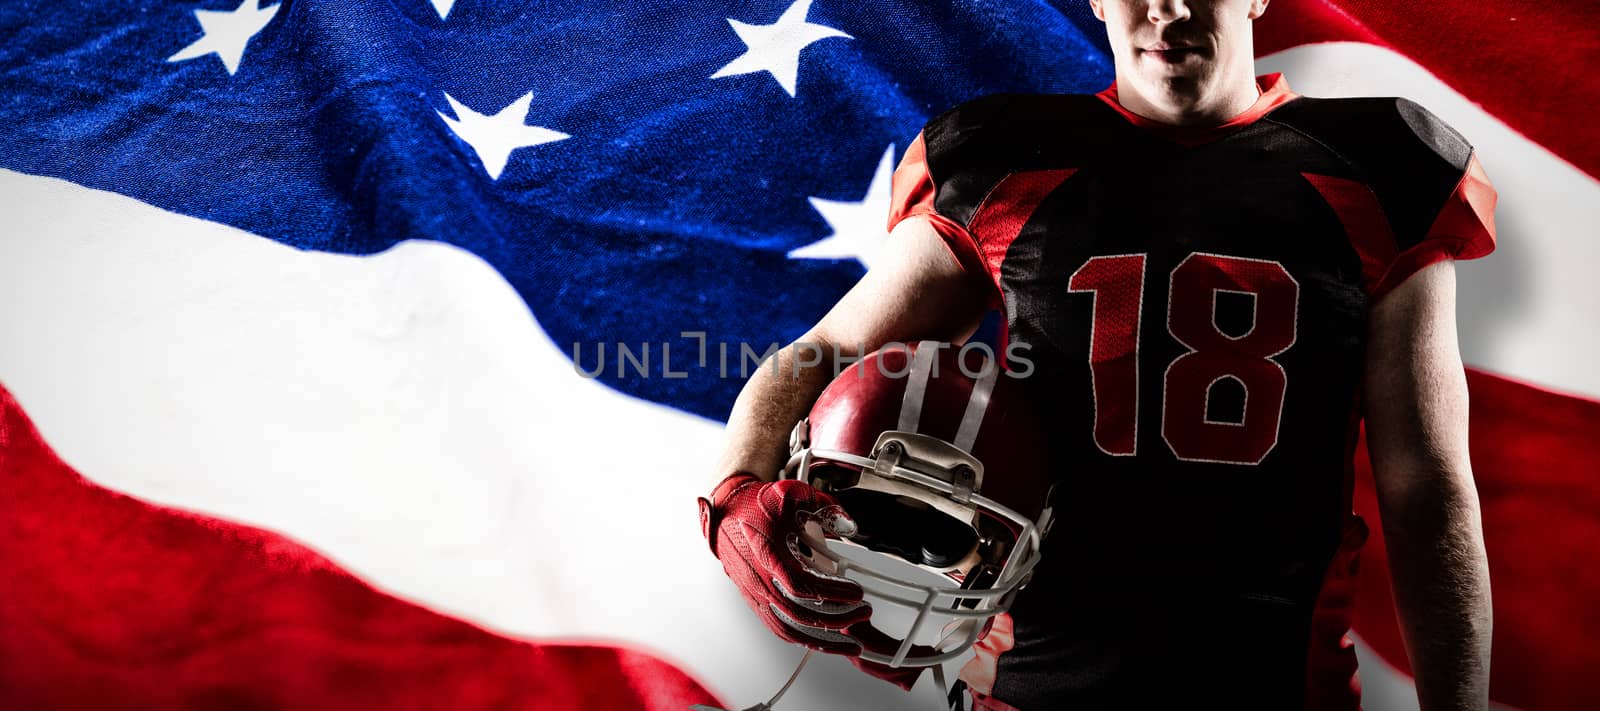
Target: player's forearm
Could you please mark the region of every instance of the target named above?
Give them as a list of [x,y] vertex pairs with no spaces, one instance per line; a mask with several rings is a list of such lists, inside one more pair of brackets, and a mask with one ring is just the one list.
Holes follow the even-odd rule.
[[1442,467],[1403,478],[1416,483],[1407,490],[1379,497],[1396,602],[1422,711],[1480,711],[1487,706],[1492,618],[1490,586],[1477,497],[1469,474]]
[[764,480],[774,480],[788,458],[788,438],[795,424],[808,413],[813,403],[833,378],[832,351],[816,342],[801,340],[786,347],[773,356],[777,363],[763,362],[742,389],[729,415],[722,454],[713,472],[712,484],[737,471],[751,472]]
[[1365,381],[1366,431],[1399,616],[1423,711],[1481,710],[1486,707],[1492,618],[1488,572],[1477,496],[1471,473],[1468,433],[1469,396],[1455,331],[1454,264],[1447,259],[1418,271],[1373,308]]

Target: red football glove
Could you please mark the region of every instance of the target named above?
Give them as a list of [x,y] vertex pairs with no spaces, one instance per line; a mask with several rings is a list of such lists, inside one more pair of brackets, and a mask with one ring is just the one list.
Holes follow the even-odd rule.
[[860,644],[841,632],[852,624],[866,620],[872,613],[858,584],[843,577],[824,572],[809,562],[809,547],[821,544],[814,532],[806,532],[807,523],[816,523],[824,534],[835,536],[853,532],[855,525],[831,496],[797,480],[762,482],[751,474],[741,472],[728,477],[715,488],[710,499],[698,499],[703,533],[731,579],[764,624],[782,639],[826,652],[853,655],[859,653]]

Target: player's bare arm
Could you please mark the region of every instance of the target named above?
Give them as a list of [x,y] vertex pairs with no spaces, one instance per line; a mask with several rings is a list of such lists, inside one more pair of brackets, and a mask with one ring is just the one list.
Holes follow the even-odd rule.
[[1486,709],[1492,620],[1489,580],[1478,503],[1468,453],[1467,424],[1468,396],[1455,327],[1455,280],[1453,263],[1447,260],[1426,268],[1406,281],[1372,309],[1365,390],[1367,435],[1398,610],[1422,709],[1426,711]]
[[763,480],[773,480],[786,459],[789,431],[833,378],[835,353],[844,358],[856,358],[887,343],[927,339],[957,343],[972,335],[987,309],[986,293],[960,266],[926,217],[909,217],[898,223],[889,236],[881,259],[812,329],[776,354],[777,368],[765,363],[745,384],[729,415],[723,454],[714,470],[714,482],[739,471],[753,473]]

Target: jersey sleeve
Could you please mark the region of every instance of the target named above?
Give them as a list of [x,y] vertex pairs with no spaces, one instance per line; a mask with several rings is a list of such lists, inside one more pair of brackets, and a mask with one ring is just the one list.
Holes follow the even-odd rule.
[[1363,283],[1370,302],[1375,303],[1419,270],[1445,259],[1471,259],[1487,255],[1495,248],[1494,208],[1497,197],[1470,144],[1460,133],[1413,101],[1395,98],[1301,99],[1271,117],[1322,144],[1345,165],[1326,174],[1303,174],[1337,213],[1361,262]]
[[1469,152],[1469,157],[1454,188],[1437,212],[1426,232],[1412,245],[1400,244],[1401,249],[1391,261],[1372,291],[1371,297],[1374,303],[1421,269],[1446,259],[1474,259],[1490,254],[1496,246],[1494,216],[1497,194],[1480,164],[1476,152]]
[[1472,259],[1487,255],[1495,248],[1494,208],[1497,197],[1472,147],[1459,132],[1419,105],[1403,98],[1387,102],[1387,113],[1400,134],[1398,144],[1384,154],[1388,164],[1381,160],[1369,164],[1374,170],[1388,173],[1383,178],[1394,224],[1394,244],[1380,276],[1370,288],[1370,299],[1375,303],[1422,268],[1446,259]]
[[992,308],[1001,305],[1001,295],[986,267],[975,239],[965,226],[938,211],[935,205],[937,186],[928,168],[927,148],[923,133],[919,132],[907,150],[892,177],[891,205],[887,227],[891,231],[906,218],[921,216],[925,218],[937,233],[960,268],[969,278],[982,281],[990,295],[988,306]]

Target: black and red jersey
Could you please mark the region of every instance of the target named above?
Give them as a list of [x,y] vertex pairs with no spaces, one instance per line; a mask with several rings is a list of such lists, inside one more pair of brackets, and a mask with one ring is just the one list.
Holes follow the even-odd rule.
[[1233,708],[1354,708],[1352,652],[1340,642],[1349,625],[1341,610],[1361,532],[1350,513],[1350,481],[1369,308],[1408,276],[1436,260],[1480,257],[1493,249],[1493,191],[1463,137],[1417,105],[1402,99],[1316,99],[1294,95],[1278,74],[1260,78],[1261,97],[1250,110],[1223,126],[1193,131],[1132,115],[1117,103],[1114,87],[1097,95],[997,95],[962,104],[927,123],[896,171],[891,226],[912,214],[930,219],[964,269],[985,284],[1004,314],[1013,374],[1023,376],[1059,453],[1053,529],[1036,579],[1015,603],[1011,634],[994,634],[964,675],[974,688],[1018,709],[1140,708],[1221,701]]

